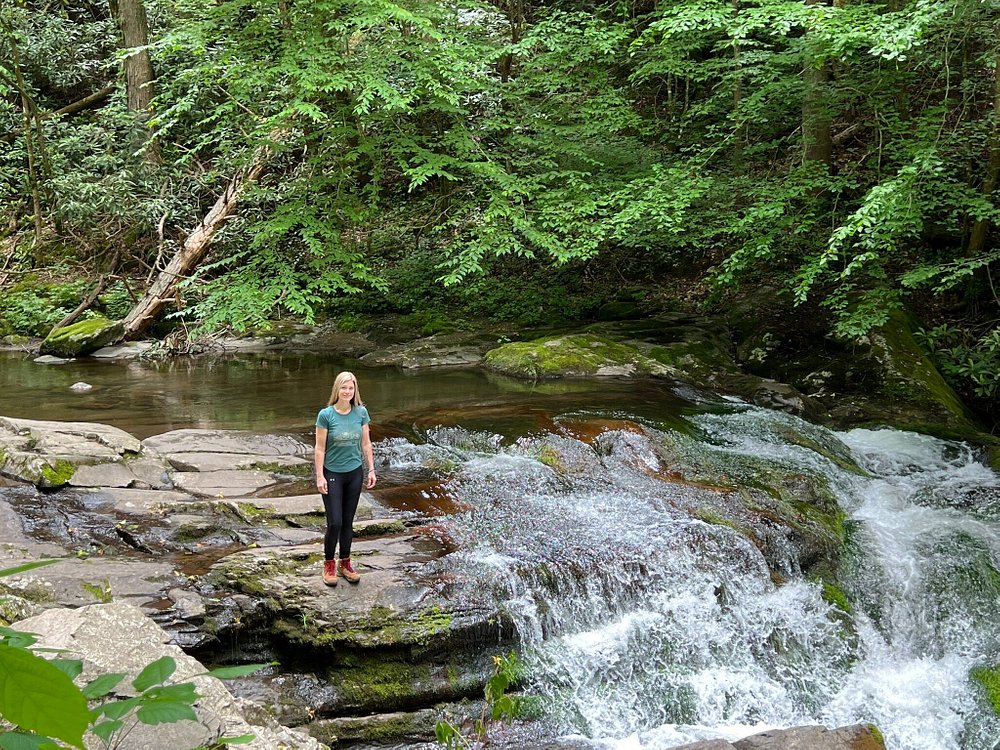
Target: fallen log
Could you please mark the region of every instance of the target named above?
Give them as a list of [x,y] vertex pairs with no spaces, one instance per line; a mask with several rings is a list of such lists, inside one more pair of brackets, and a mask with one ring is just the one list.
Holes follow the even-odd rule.
[[147,329],[167,304],[175,298],[178,284],[189,277],[197,268],[208,253],[213,237],[235,210],[240,195],[245,188],[257,180],[265,170],[266,158],[262,156],[245,171],[233,178],[199,225],[190,233],[182,246],[159,275],[141,299],[123,320],[123,341],[135,338]]

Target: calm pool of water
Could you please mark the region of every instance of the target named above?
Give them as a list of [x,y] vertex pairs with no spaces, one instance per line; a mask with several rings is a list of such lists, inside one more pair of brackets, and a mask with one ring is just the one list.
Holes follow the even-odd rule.
[[[475,370],[426,370],[413,373],[390,367],[368,367],[357,361],[340,357],[294,354],[247,354],[179,359],[155,362],[82,359],[59,365],[41,365],[24,353],[0,352],[0,415],[32,419],[99,422],[113,425],[142,438],[170,430],[191,427],[303,433],[312,432],[316,412],[326,404],[335,375],[346,368],[357,374],[362,395],[372,415],[376,435],[408,433],[431,424],[456,424],[512,436],[545,428],[553,415],[577,411],[612,414],[620,411],[654,420],[670,419],[691,403],[679,398],[665,381],[638,380],[571,380],[530,383]],[[93,386],[88,392],[75,392],[69,386],[82,381]]]

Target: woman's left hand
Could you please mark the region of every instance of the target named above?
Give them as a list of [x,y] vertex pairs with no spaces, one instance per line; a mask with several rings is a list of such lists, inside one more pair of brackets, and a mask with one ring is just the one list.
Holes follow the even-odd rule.
[[365,484],[365,489],[370,489],[375,486],[376,482],[376,475],[374,469],[373,469],[368,472]]

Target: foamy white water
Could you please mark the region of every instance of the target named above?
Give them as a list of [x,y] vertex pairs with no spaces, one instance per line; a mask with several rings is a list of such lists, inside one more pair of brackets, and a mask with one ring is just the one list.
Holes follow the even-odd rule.
[[[1000,741],[1000,724],[969,677],[970,668],[1000,663],[1000,522],[1000,479],[962,445],[895,430],[832,432],[789,416],[759,409],[693,417],[700,439],[622,430],[604,434],[591,446],[557,435],[524,440],[505,449],[487,436],[462,435],[460,429],[437,435],[437,447],[458,463],[448,488],[473,510],[453,523],[463,548],[450,563],[473,572],[506,607],[520,629],[532,692],[544,696],[554,733],[589,738],[597,748],[660,750],[711,737],[734,739],[770,728],[819,723],[832,727],[864,721],[878,725],[893,750],[983,750]],[[849,550],[839,576],[852,605],[847,617],[822,598],[822,585],[799,572],[791,547],[779,534],[767,539],[771,565],[747,536],[718,523],[704,523],[683,508],[710,506],[717,494],[663,479],[665,455],[691,476],[702,466],[729,477],[735,486],[753,487],[761,471],[823,478],[849,519]],[[551,451],[540,461],[539,441]],[[775,564],[784,580],[772,580]],[[848,470],[852,460],[865,472]]]

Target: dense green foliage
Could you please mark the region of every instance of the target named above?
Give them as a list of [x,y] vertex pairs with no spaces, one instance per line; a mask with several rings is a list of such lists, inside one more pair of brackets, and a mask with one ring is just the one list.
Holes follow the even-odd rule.
[[[933,335],[946,372],[982,398],[997,395],[997,381],[981,374],[995,360],[998,302],[991,271],[998,261],[996,188],[1000,172],[999,2],[993,0],[674,0],[606,4],[575,0],[541,3],[411,0],[147,0],[155,96],[149,118],[127,111],[114,19],[102,0],[20,1],[0,9],[0,101],[0,218],[4,278],[65,262],[118,275],[133,295],[176,249],[232,177],[254,160],[266,159],[268,170],[218,237],[210,260],[187,282],[173,314],[200,328],[261,326],[281,314],[312,321],[317,314],[454,309],[529,322],[594,315],[599,304],[677,277],[711,283],[719,297],[762,282],[781,285],[797,300],[821,301],[837,335],[858,337],[902,305],[917,309],[929,326],[957,326],[954,336]],[[66,117],[42,117],[110,83],[118,86],[109,98]],[[16,304],[2,310],[9,328],[38,329],[46,320],[21,322]]]

